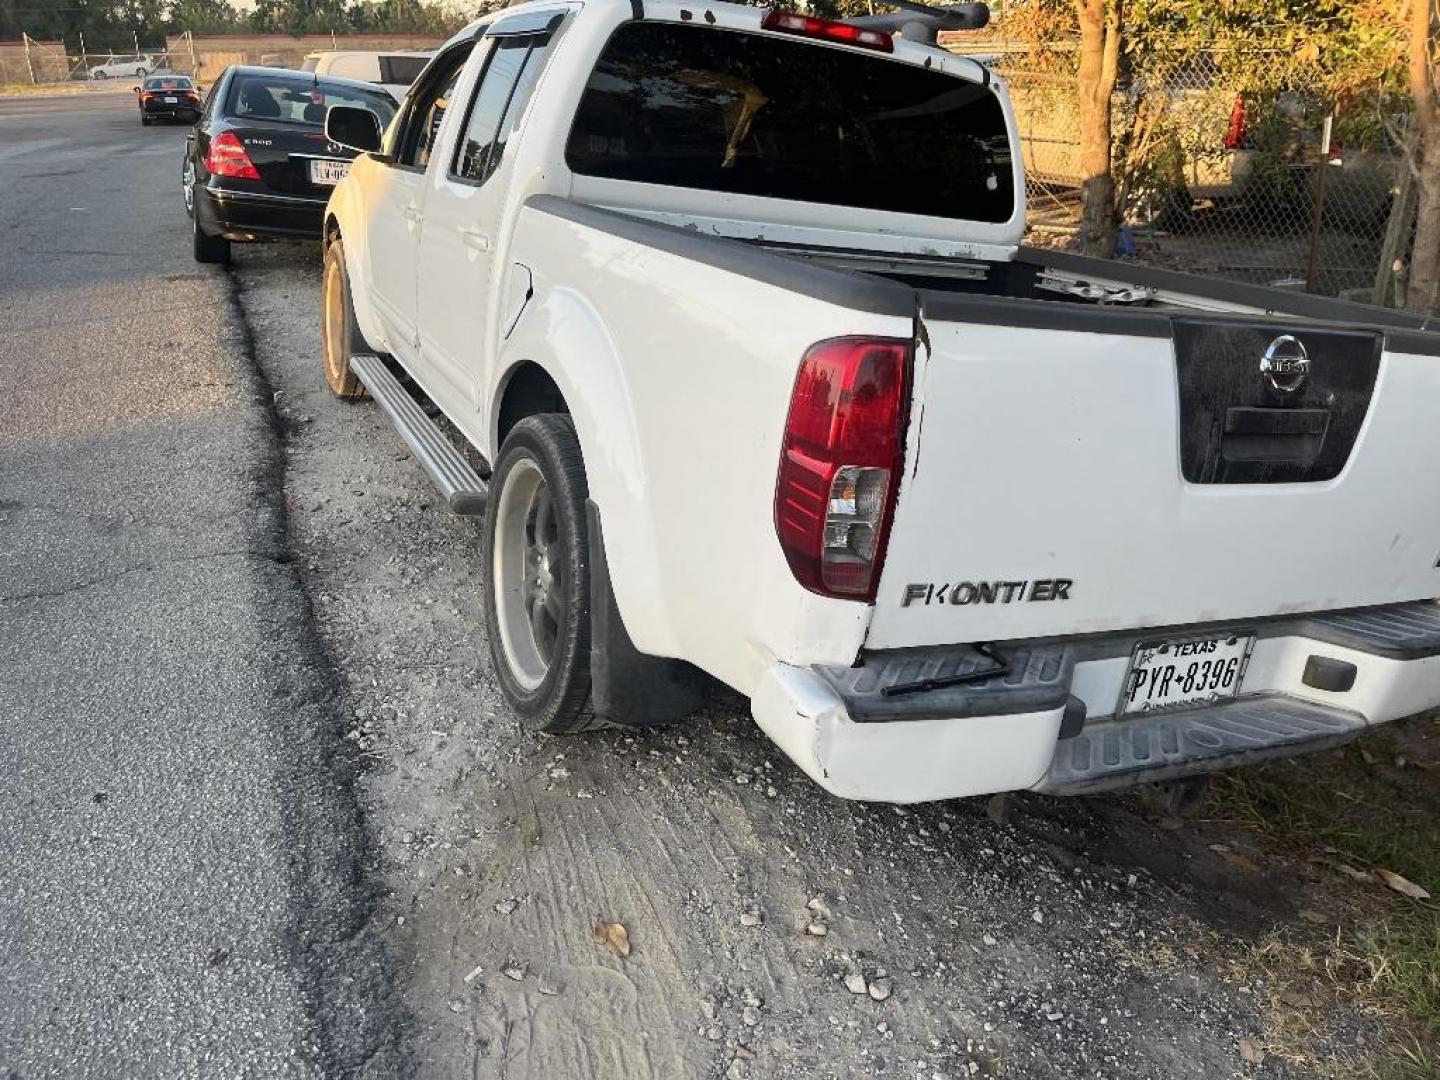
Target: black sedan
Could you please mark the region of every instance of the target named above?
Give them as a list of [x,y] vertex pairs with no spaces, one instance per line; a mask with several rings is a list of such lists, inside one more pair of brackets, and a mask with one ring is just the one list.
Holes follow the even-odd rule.
[[227,263],[232,242],[320,238],[324,209],[332,188],[344,176],[355,153],[328,141],[323,130],[330,105],[367,108],[376,114],[383,128],[393,116],[398,104],[386,90],[370,83],[285,69],[234,66],[222,73],[187,143],[182,182],[187,210],[192,220],[194,258],[201,263]]
[[200,117],[202,106],[199,94],[200,89],[190,77],[175,75],[159,75],[146,78],[141,85],[134,88],[142,124],[148,126],[160,119],[177,120],[193,123]]

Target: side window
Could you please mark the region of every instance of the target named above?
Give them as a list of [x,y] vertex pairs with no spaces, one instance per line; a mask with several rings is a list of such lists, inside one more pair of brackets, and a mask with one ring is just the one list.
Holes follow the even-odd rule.
[[547,34],[502,39],[492,56],[471,103],[465,129],[451,171],[452,178],[474,184],[483,184],[497,169],[503,156],[505,145],[523,113],[549,53],[551,37]]
[[415,88],[408,100],[408,107],[400,129],[392,160],[397,165],[423,170],[427,166],[444,116],[466,61],[475,45],[468,41],[438,58],[427,72],[425,83]]
[[423,70],[428,60],[428,55],[387,55],[379,58],[380,74],[380,82],[388,84],[408,86],[413,83]]

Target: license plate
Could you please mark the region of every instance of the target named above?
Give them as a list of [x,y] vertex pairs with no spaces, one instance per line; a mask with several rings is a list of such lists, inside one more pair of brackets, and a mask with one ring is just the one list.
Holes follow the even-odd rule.
[[309,164],[310,168],[310,179],[312,183],[322,185],[335,185],[346,176],[350,167],[350,162],[346,161],[320,160],[311,160]]
[[1117,712],[1123,715],[1203,705],[1232,698],[1236,695],[1254,639],[1253,635],[1224,634],[1212,637],[1143,642],[1135,648]]
[[163,100],[166,103],[170,104],[174,104],[178,103],[178,97],[174,96],[165,96]]

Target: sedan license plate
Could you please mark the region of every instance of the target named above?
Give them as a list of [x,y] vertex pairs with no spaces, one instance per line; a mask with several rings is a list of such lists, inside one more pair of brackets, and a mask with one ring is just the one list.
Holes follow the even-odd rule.
[[312,183],[320,185],[335,185],[346,176],[350,167],[350,162],[346,161],[326,160],[310,160],[310,178]]
[[164,100],[166,105],[176,105],[180,104],[180,99],[177,97],[168,97]]
[[1236,695],[1254,640],[1253,635],[1224,634],[1212,637],[1143,642],[1135,648],[1119,702],[1118,714],[1136,714],[1207,704],[1232,698]]

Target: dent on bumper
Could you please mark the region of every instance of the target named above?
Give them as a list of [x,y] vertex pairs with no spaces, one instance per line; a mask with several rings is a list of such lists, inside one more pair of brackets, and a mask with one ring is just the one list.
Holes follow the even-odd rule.
[[[1440,706],[1440,655],[1398,660],[1299,636],[1258,641],[1238,699],[1215,706],[1117,720],[1097,710],[1096,701],[1115,702],[1128,663],[1123,658],[1076,665],[1073,691],[1089,699],[1092,716],[1079,738],[1059,740],[1063,709],[982,716],[855,723],[840,693],[813,671],[781,664],[765,671],[751,696],[755,722],[816,782],[837,796],[868,801],[910,803],[1026,789],[1062,794],[1098,791],[1215,771],[1276,757],[1316,751],[1350,740],[1372,726]],[[1354,686],[1344,693],[1318,690],[1303,684],[1304,663],[1314,653],[1347,661],[1358,668]]]
[[1032,787],[1041,780],[1052,758],[1064,710],[953,719],[927,719],[901,722],[860,724],[850,720],[840,695],[810,670],[777,664],[766,671],[752,695],[752,713],[757,723],[818,785],[843,798],[898,803],[912,803]]

